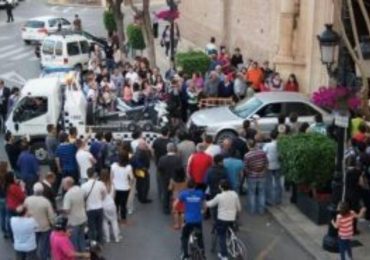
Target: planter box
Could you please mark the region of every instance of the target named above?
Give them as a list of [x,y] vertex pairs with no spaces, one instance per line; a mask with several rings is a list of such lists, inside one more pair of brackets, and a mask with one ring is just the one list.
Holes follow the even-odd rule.
[[297,195],[297,201],[296,205],[300,211],[310,219],[310,220],[319,225],[327,224],[330,220],[331,218],[330,213],[327,208],[330,203],[330,201],[317,201],[309,196],[308,194],[300,192],[298,192]]

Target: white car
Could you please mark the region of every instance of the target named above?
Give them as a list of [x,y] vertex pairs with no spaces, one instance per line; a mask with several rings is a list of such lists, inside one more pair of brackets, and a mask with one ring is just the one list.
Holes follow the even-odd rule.
[[64,18],[51,16],[45,16],[33,18],[28,20],[22,28],[22,38],[27,45],[32,41],[36,41],[40,42],[50,34],[56,32],[58,29],[58,24],[61,24],[63,30],[69,30],[73,28],[70,22]]
[[14,7],[18,5],[19,4],[19,0],[0,0],[0,7],[5,6],[7,2],[10,2]]
[[69,31],[62,31],[57,33],[47,36],[44,40],[42,44],[40,53],[41,55],[41,66],[44,68],[68,68],[75,69],[79,71],[87,69],[89,58],[90,45],[86,37],[74,33]]

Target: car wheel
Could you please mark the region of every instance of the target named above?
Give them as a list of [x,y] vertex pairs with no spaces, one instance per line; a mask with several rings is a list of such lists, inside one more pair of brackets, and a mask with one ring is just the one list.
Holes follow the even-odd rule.
[[229,138],[230,139],[234,138],[236,137],[236,133],[234,131],[230,130],[225,130],[223,131],[217,135],[216,139],[216,143],[221,144],[224,140]]
[[143,130],[147,132],[149,132],[153,131],[154,127],[151,123],[147,123],[143,125]]
[[26,45],[30,45],[31,43],[31,41],[29,40],[24,40],[24,42]]
[[36,142],[32,144],[31,145],[31,150],[33,154],[34,154],[36,158],[39,162],[41,164],[47,164],[48,160],[48,155],[47,150],[43,142]]
[[127,130],[130,132],[132,132],[136,131],[139,127],[134,123],[131,123],[127,126]]

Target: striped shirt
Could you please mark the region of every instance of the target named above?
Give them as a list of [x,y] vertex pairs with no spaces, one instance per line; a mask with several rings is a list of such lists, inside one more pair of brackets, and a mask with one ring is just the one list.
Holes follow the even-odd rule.
[[251,149],[244,157],[244,161],[245,173],[249,176],[247,177],[256,178],[261,178],[265,177],[265,171],[267,167],[268,163],[267,157],[265,152],[260,149]]
[[346,215],[347,216],[343,216],[339,214],[337,215],[337,219],[338,233],[340,238],[343,239],[352,239],[353,233],[353,222],[355,217],[353,212],[351,210],[351,213]]

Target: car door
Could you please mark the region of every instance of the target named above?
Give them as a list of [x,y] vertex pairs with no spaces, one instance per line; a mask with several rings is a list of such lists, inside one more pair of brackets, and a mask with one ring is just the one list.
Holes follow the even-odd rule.
[[74,67],[79,64],[81,64],[81,50],[79,41],[75,40],[76,41],[67,42],[66,45],[68,60],[68,64],[70,67]]
[[263,133],[267,134],[275,128],[278,122],[278,117],[283,111],[283,104],[281,103],[268,103],[270,104],[266,104],[259,109],[259,110],[254,114],[258,116],[258,122],[259,128]]
[[293,113],[297,114],[298,118],[298,122],[302,123],[307,122],[305,123],[311,124],[314,122],[314,118],[316,114],[320,114],[320,112],[318,111],[313,107],[309,104],[302,102],[288,102],[284,104],[285,110],[284,114],[288,117]]
[[50,28],[48,28],[49,34],[51,33],[55,33],[58,29],[59,19],[57,18],[52,18],[50,19],[49,19],[47,23],[48,23],[48,27]]
[[41,50],[41,62],[43,67],[50,67],[54,65],[55,55],[55,51],[54,49],[55,45],[55,41],[46,39],[43,42]]
[[81,63],[83,67],[83,69],[87,69],[89,58],[90,49],[90,45],[88,41],[82,40],[84,41],[80,41],[81,53]]

